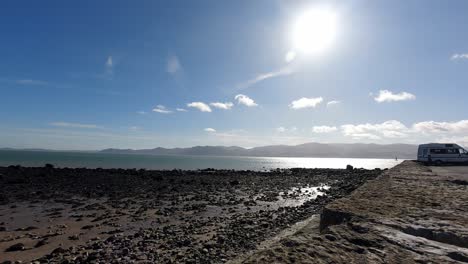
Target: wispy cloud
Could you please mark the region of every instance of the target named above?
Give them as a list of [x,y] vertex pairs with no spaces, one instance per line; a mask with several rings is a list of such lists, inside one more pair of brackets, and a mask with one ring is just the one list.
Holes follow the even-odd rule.
[[314,126],[312,129],[313,132],[316,133],[329,133],[334,132],[338,130],[338,128],[334,126]]
[[104,127],[93,124],[84,124],[78,123],[60,122],[53,122],[49,124],[52,126],[61,127],[76,128],[95,129],[100,129]]
[[297,127],[293,126],[289,128],[281,126],[277,128],[276,127],[276,132],[281,133],[292,132],[296,132],[298,130]]
[[182,68],[181,64],[177,56],[173,55],[172,55],[168,57],[166,69],[169,74],[175,74],[181,70]]
[[289,106],[291,109],[295,109],[295,110],[299,109],[310,108],[314,108],[318,106],[322,101],[323,103],[323,99],[322,97],[310,98],[303,97],[299,99],[292,102]]
[[276,131],[280,133],[282,133],[286,132],[286,128],[281,126],[281,127],[276,128]]
[[240,104],[250,107],[254,107],[259,105],[254,101],[254,100],[247,96],[242,94],[239,94],[235,96],[235,100],[237,100],[237,103]]
[[468,53],[462,53],[458,54],[454,54],[451,56],[451,60],[468,60]]
[[108,57],[105,64],[105,70],[106,70],[105,74],[106,74],[108,78],[112,78],[114,73],[114,65],[113,58],[112,56],[108,56]]
[[112,55],[109,55],[106,60],[104,64],[104,72],[98,75],[97,76],[97,77],[109,80],[112,80],[114,76],[114,69],[115,63],[113,58]]
[[106,63],[106,68],[108,71],[108,72],[112,73],[114,64],[113,61],[113,60],[112,56],[108,56]]
[[212,128],[205,128],[204,130],[205,132],[214,133],[216,132],[216,130]]
[[224,102],[226,103],[218,102],[214,102],[210,103],[210,105],[216,108],[221,109],[228,110],[232,108],[234,104],[231,102]]
[[212,112],[211,108],[206,104],[202,102],[192,102],[187,104],[187,107],[195,108],[202,112]]
[[333,100],[326,103],[327,107],[331,107],[337,105],[341,103],[341,101]]
[[164,114],[168,114],[172,113],[172,111],[167,109],[165,106],[161,105],[158,105],[151,111]]
[[145,111],[137,111],[138,114],[143,115],[148,113]]
[[17,80],[16,83],[24,85],[48,85],[48,82],[43,81],[39,80],[25,79],[20,79],[22,80]]
[[181,112],[187,112],[187,110],[183,108],[176,108],[176,111]]
[[413,94],[406,92],[394,93],[388,90],[380,90],[378,96],[374,97],[374,100],[379,103],[386,102],[402,101],[415,100],[416,96]]
[[291,67],[287,66],[275,71],[273,71],[265,73],[259,74],[253,78],[245,82],[238,84],[237,87],[239,89],[245,89],[250,87],[262,81],[272,78],[289,75],[293,73],[294,72]]

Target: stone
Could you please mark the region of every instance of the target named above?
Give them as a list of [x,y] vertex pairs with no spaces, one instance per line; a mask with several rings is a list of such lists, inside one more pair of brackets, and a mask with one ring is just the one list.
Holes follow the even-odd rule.
[[37,248],[42,246],[48,244],[48,243],[46,239],[41,239],[43,240],[38,241],[34,247]]
[[18,243],[13,245],[12,245],[5,250],[8,252],[17,251],[21,251],[25,250],[25,245],[22,243]]
[[55,249],[51,252],[52,255],[57,254],[62,254],[66,252],[67,252],[67,250],[60,247],[59,247]]

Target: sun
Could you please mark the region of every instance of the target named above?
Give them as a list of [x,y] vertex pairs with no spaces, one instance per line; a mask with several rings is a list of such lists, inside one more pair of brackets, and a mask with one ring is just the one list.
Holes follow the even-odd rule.
[[294,50],[308,54],[318,54],[322,53],[332,45],[335,39],[337,31],[337,18],[335,13],[330,10],[323,8],[315,8],[307,11],[300,16],[294,23],[292,33],[292,39]]

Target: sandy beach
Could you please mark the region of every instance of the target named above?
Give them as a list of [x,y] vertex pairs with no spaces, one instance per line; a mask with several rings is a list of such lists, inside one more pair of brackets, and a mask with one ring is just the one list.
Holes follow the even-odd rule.
[[256,249],[262,243],[267,242],[289,227],[314,215],[320,213],[323,207],[332,201],[345,196],[368,180],[380,175],[381,170],[309,169],[287,169],[264,172],[250,171],[217,170],[211,169],[191,171],[173,170],[159,171],[123,169],[60,169],[49,166],[34,168],[12,166],[0,168],[0,260],[6,263],[17,261],[41,263],[100,263],[224,263]]

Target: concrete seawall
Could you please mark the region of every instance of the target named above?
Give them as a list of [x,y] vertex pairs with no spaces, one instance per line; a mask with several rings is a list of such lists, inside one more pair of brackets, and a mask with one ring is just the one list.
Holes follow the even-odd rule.
[[433,172],[430,168],[411,161],[406,161],[384,173],[376,179],[367,183],[345,198],[337,200],[326,206],[321,215],[319,223],[312,222],[294,235],[284,238],[267,249],[259,251],[249,257],[244,263],[411,263],[468,263],[468,183],[466,173],[453,174],[442,170]]

